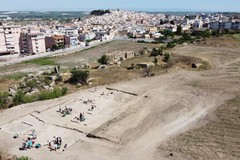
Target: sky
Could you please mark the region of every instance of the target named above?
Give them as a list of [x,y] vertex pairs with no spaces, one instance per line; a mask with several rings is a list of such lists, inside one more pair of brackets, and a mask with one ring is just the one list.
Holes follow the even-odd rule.
[[148,11],[225,11],[240,12],[240,0],[0,0],[0,11],[89,11],[95,9],[120,9]]

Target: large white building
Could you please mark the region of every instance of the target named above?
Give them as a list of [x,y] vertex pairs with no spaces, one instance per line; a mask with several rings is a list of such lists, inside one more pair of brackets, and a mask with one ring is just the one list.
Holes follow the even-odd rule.
[[5,52],[16,53],[20,53],[19,41],[20,37],[20,33],[21,31],[20,26],[0,26],[0,52]]
[[33,54],[42,53],[46,52],[45,37],[43,33],[22,33],[21,36],[21,41],[20,39],[21,47],[21,51],[22,53]]
[[19,44],[20,36],[21,31],[20,26],[4,26],[3,29],[4,27],[5,38],[7,51],[10,51],[12,53],[20,53],[20,48]]
[[228,30],[232,29],[234,30],[236,29],[240,29],[240,22],[238,21],[215,21],[217,22],[212,22],[210,23],[211,29],[217,30],[230,29]]
[[5,38],[5,34],[4,31],[3,26],[0,26],[0,53],[3,53],[7,51]]

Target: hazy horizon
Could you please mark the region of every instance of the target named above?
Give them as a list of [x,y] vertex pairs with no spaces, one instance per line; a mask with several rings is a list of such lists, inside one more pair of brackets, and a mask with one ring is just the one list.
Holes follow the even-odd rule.
[[206,0],[199,1],[185,0],[174,0],[170,1],[160,0],[156,1],[156,0],[149,1],[145,0],[130,0],[132,1],[126,0],[100,0],[102,1],[96,0],[87,0],[89,1],[73,0],[67,1],[63,0],[53,1],[43,0],[36,2],[37,1],[25,0],[18,1],[14,0],[8,0],[8,3],[5,2],[5,0],[0,0],[1,5],[0,7],[0,11],[90,11],[96,9],[121,9],[125,10],[146,11],[154,11],[152,12],[161,11],[174,11],[179,12],[183,11],[190,12],[239,12],[240,10],[238,6],[240,5],[240,0],[210,0],[212,1]]
[[42,13],[47,12],[91,12],[93,10],[100,10],[98,9],[106,10],[108,9],[113,10],[117,10],[117,9],[129,11],[144,12],[229,12],[229,13],[233,12],[233,13],[235,12],[240,13],[240,11],[222,11],[206,10],[199,10],[195,9],[197,10],[191,9],[193,10],[181,9],[129,9],[125,8],[127,9],[115,8],[92,8],[94,9],[76,10],[0,10],[0,12],[9,12],[10,15],[12,11],[13,12],[44,12]]

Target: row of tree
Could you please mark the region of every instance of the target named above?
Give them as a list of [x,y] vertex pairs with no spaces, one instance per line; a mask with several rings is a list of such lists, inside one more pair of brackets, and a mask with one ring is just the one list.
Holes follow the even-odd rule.
[[90,12],[90,15],[100,16],[108,13],[112,13],[111,12],[110,10],[94,10]]

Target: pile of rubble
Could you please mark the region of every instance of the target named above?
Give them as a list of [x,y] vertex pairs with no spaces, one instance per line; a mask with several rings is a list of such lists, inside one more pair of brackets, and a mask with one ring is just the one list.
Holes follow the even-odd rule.
[[10,86],[9,91],[8,90],[9,95],[13,97],[19,90],[23,92],[23,93],[27,95],[31,95],[39,92],[42,90],[53,90],[56,83],[62,81],[62,76],[59,72],[59,67],[56,67],[53,71],[39,72],[39,73],[35,75],[33,74],[29,74],[23,77],[21,81],[17,84],[13,85]]

